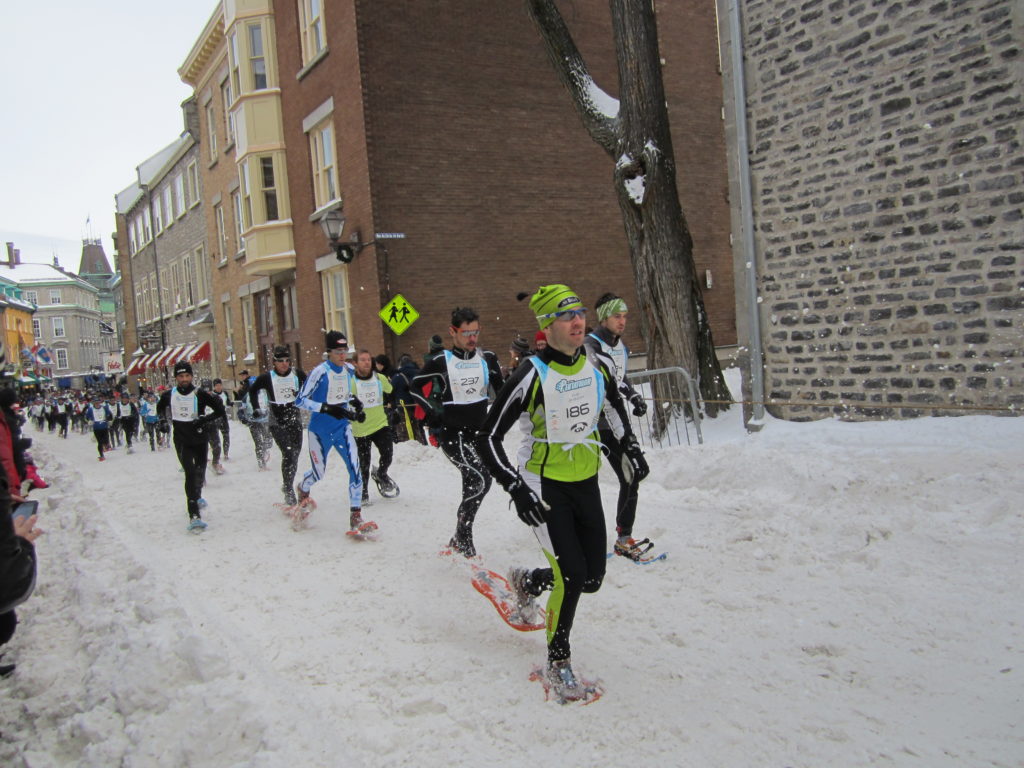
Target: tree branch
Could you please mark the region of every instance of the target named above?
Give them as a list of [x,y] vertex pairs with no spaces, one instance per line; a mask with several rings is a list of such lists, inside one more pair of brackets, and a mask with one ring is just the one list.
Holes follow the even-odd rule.
[[570,94],[575,108],[591,138],[615,159],[620,135],[618,113],[618,101],[599,88],[590,75],[585,62],[575,44],[554,0],[527,0],[528,13],[535,22],[557,75]]

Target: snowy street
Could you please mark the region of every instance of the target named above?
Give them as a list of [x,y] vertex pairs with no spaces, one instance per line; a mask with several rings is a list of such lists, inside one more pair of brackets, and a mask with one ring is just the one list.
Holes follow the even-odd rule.
[[[635,535],[651,537],[669,558],[647,567],[612,559],[601,591],[582,597],[572,637],[574,667],[605,684],[604,698],[584,708],[545,702],[542,687],[527,676],[545,657],[543,632],[515,633],[471,586],[469,566],[437,555],[454,530],[459,476],[438,449],[400,443],[391,475],[402,488],[398,500],[374,499],[363,515],[381,525],[378,543],[348,539],[343,463],[332,453],[309,530],[295,532],[273,503],[281,501],[278,450],[267,473],[258,471],[248,430],[232,421],[232,449],[225,476],[207,475],[207,533],[188,535],[181,474],[173,451],[117,450],[100,464],[91,435],[61,439],[26,425],[41,472],[53,488],[31,495],[40,500],[39,582],[35,595],[18,610],[22,625],[4,654],[18,669],[0,684],[0,766],[577,766],[602,764],[646,766],[1024,766],[1024,514],[1024,419],[984,416],[861,424],[769,422],[761,434],[746,435],[736,409],[704,425],[705,445],[648,452],[652,473],[642,486]],[[495,486],[478,514],[474,539],[486,566],[502,573],[511,565],[541,566],[540,548]],[[614,526],[615,478],[606,466],[600,474],[610,535]]]

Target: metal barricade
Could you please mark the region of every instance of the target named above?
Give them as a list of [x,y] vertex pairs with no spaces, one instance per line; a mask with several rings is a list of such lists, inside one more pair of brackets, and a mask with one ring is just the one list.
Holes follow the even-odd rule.
[[[702,414],[698,407],[698,391],[695,381],[683,367],[669,367],[657,369],[628,372],[627,379],[644,398],[648,405],[647,413],[643,417],[631,416],[632,429],[644,447],[667,447],[678,445],[691,444],[690,429],[690,418],[699,445],[703,443],[700,423]],[[681,398],[688,395],[691,416],[688,418]]]

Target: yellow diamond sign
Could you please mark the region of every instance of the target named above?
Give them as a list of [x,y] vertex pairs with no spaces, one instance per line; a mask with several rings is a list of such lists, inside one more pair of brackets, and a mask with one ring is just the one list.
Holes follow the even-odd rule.
[[419,318],[419,314],[401,294],[397,294],[379,311],[379,316],[392,331],[398,335],[403,333]]

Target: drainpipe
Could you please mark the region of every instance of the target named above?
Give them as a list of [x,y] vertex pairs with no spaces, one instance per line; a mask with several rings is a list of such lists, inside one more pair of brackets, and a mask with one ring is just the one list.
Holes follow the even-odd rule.
[[741,0],[728,0],[730,46],[732,65],[733,101],[735,113],[737,165],[740,196],[741,246],[746,269],[749,319],[749,355],[752,408],[752,418],[748,425],[748,431],[757,431],[763,425],[765,393],[758,294],[759,277],[754,242],[754,228],[753,224],[745,77],[742,44],[742,25],[740,5]]

